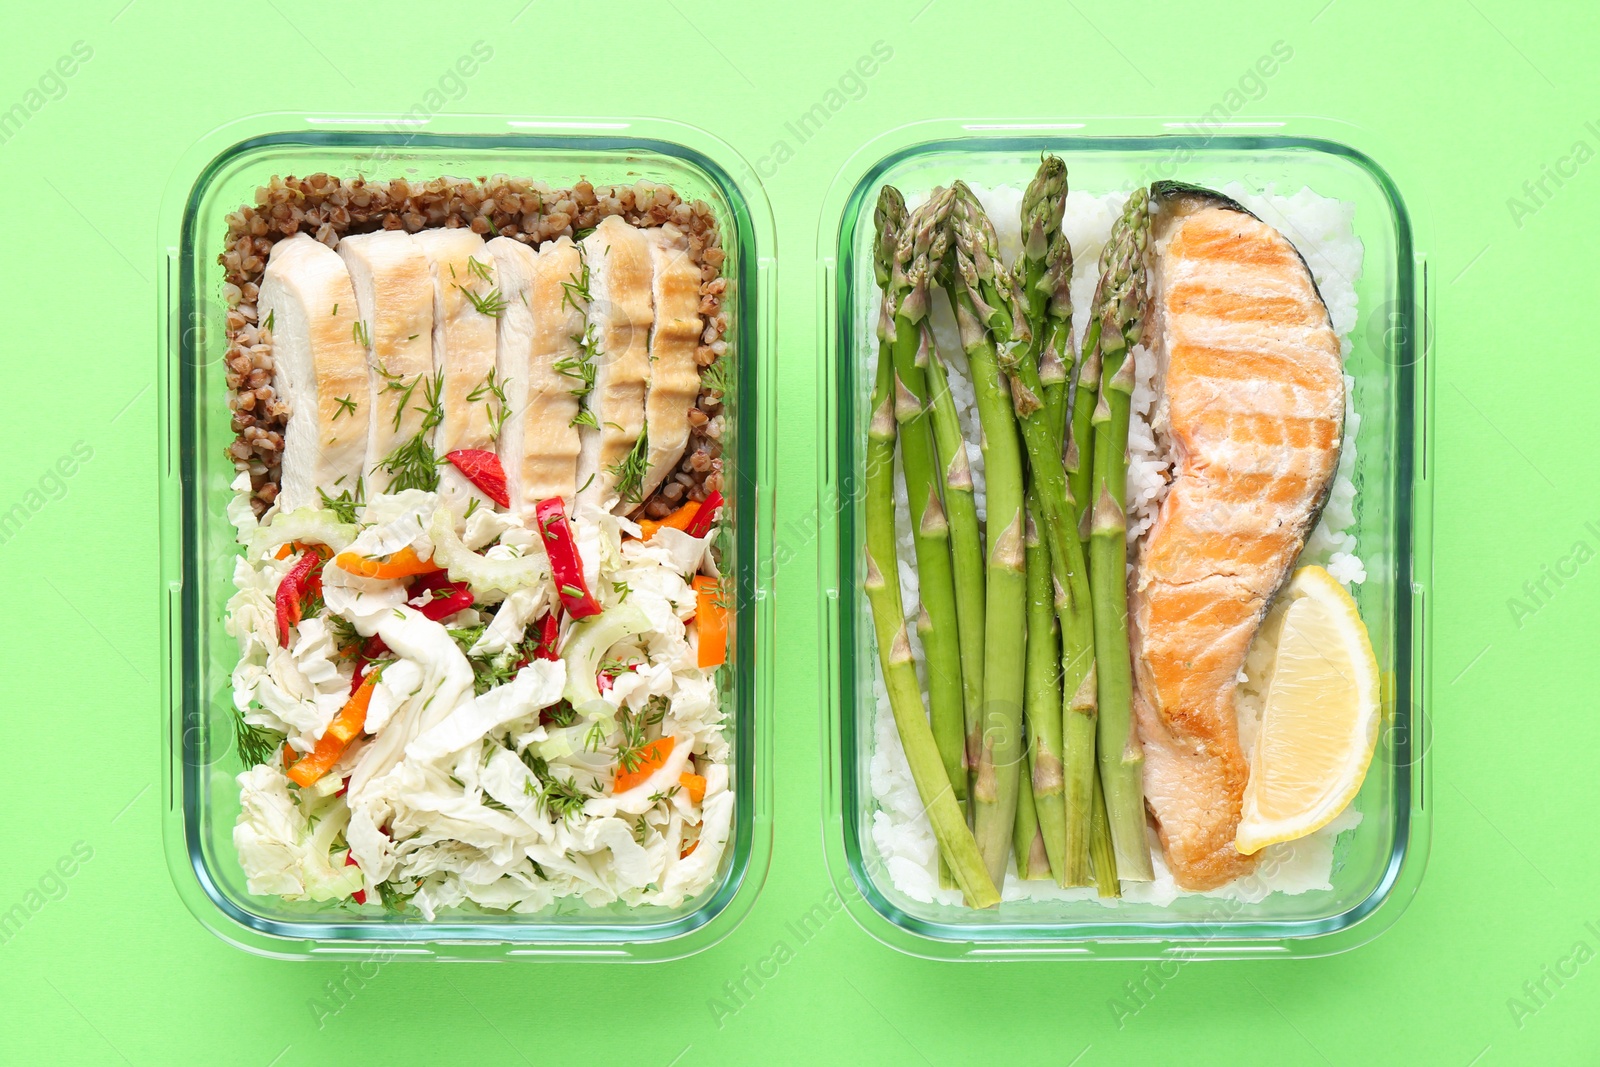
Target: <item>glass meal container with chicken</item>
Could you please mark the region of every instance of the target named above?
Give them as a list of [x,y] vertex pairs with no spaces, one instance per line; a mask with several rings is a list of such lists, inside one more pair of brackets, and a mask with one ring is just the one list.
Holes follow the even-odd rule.
[[230,512],[242,547],[226,621],[241,650],[232,679],[243,773],[235,842],[251,893],[388,908],[538,911],[567,896],[602,905],[678,905],[711,885],[729,836],[734,803],[718,674],[726,656],[728,611],[717,563],[728,510],[721,494],[722,380],[729,362],[720,235],[710,209],[660,185],[554,188],[518,179],[368,182],[320,176],[276,179],[229,219],[227,363],[237,474]]

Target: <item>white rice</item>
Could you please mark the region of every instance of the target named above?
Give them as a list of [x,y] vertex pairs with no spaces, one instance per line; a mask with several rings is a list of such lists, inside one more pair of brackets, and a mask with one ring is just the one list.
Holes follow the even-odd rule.
[[[936,844],[910,774],[874,656],[875,719],[870,778],[875,804],[872,839],[896,889],[914,901],[960,905],[960,891],[938,886]],[[1354,206],[1304,189],[1287,196],[1270,185],[1258,195],[1235,183],[1221,189],[1288,237],[1308,262],[1347,358],[1357,317],[1356,283],[1361,271],[1364,250],[1353,230]],[[1265,848],[1255,874],[1203,895],[1255,904],[1273,893],[1292,895],[1330,888],[1336,838],[1361,823],[1361,814],[1352,807],[1323,829],[1303,839]],[[1356,487],[1353,480],[1360,415],[1353,410],[1353,379],[1346,374],[1346,415],[1340,465],[1319,523],[1308,540],[1297,565],[1319,564],[1346,586],[1366,579],[1354,536]],[[1170,468],[1149,425],[1155,402],[1155,356],[1137,345],[1129,443],[1128,502],[1130,548],[1149,530],[1167,487]],[[1075,348],[1080,344],[1098,276],[1098,257],[1129,192],[1121,191],[1098,195],[1071,191],[1063,223],[1074,250],[1073,296]],[[952,312],[942,293],[935,296],[931,318],[936,341],[950,368],[950,385],[963,429],[978,499],[979,517],[984,517],[984,476],[975,399]],[[1005,263],[1012,262],[1020,250],[1021,187],[990,188],[972,187],[995,225]],[[1241,743],[1248,752],[1260,724],[1262,683],[1270,658],[1259,644],[1251,648],[1236,695]],[[908,624],[917,617],[919,603],[909,513],[902,479],[896,471],[897,548]],[[1150,883],[1125,883],[1123,901],[1166,906],[1186,893],[1175,886],[1153,829],[1149,833],[1156,878]],[[1013,863],[1001,888],[1004,900],[1099,900],[1093,889],[1062,890],[1051,882],[1018,880]],[[876,304],[865,302],[856,309],[865,346],[876,320]],[[920,676],[924,670],[914,624],[908,626]],[[927,198],[924,192],[907,197],[913,207]],[[870,365],[876,350],[868,346],[861,355]]]

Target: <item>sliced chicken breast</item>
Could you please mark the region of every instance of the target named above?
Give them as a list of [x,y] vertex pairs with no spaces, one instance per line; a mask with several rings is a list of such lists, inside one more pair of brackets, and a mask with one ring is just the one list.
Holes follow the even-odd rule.
[[648,441],[648,463],[640,499],[648,497],[674,469],[682,457],[690,433],[688,414],[699,394],[700,372],[696,357],[703,325],[699,312],[700,269],[690,260],[687,237],[671,223],[647,232],[652,255],[654,320],[650,338],[649,384],[645,410]]
[[[434,451],[440,459],[455,449],[495,450],[502,405],[496,368],[498,319],[506,307],[494,276],[494,260],[481,237],[467,228],[439,228],[420,231],[413,237],[428,257],[433,277],[434,320],[433,337],[433,364],[442,377],[438,394],[441,417],[435,432]],[[494,505],[451,464],[440,465],[438,490],[442,501],[454,509],[465,510],[474,497],[490,507]]]
[[337,249],[350,273],[368,359],[371,416],[365,463],[366,492],[369,496],[405,487],[396,485],[397,450],[419,437],[431,447],[433,432],[424,425],[433,370],[434,285],[428,256],[412,235],[402,230],[381,230],[343,237]]
[[365,347],[357,340],[357,301],[348,270],[338,253],[303,233],[274,244],[264,272],[258,305],[263,321],[271,323],[276,392],[289,406],[277,506],[284,511],[320,504],[319,489],[335,497],[348,491],[353,499],[359,492],[368,442],[370,402]]
[[499,437],[499,453],[506,476],[512,512],[531,528],[539,501],[560,495],[570,507],[575,494],[579,440],[578,417],[582,375],[578,368],[582,356],[579,341],[584,329],[581,288],[581,263],[576,245],[564,236],[538,252],[511,238],[496,237],[485,248],[494,257],[497,276],[506,307],[499,324],[497,364],[509,411]]
[[615,215],[605,218],[581,244],[589,279],[588,326],[593,329],[596,347],[593,359],[595,380],[586,405],[596,425],[581,430],[577,504],[624,512],[643,501],[643,480],[649,464],[644,450],[636,448],[645,432],[645,400],[649,373],[649,334],[652,321],[652,272],[650,244],[646,234]]

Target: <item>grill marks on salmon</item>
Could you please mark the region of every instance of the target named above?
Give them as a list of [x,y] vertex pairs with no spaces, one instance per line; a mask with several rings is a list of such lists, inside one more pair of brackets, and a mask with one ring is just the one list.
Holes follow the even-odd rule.
[[366,349],[357,339],[357,299],[346,264],[334,250],[302,233],[273,245],[260,288],[259,308],[263,322],[271,322],[276,389],[294,414],[285,429],[278,507],[284,512],[320,503],[319,489],[334,497],[346,492],[357,497],[367,454],[370,400]]
[[1286,238],[1226,198],[1186,187],[1157,185],[1161,211],[1155,223],[1152,316],[1147,338],[1157,355],[1161,396],[1153,421],[1175,460],[1173,481],[1136,561],[1129,589],[1135,708],[1145,756],[1144,788],[1177,885],[1190,890],[1210,890],[1249,872],[1256,862],[1233,848],[1249,768],[1237,737],[1234,691],[1251,642],[1309,534],[1336,472],[1345,403],[1339,344],[1308,268]]

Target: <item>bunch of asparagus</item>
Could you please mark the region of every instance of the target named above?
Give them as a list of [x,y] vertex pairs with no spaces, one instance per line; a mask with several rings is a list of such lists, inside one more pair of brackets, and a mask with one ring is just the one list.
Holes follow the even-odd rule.
[[[1019,875],[1118,894],[1120,879],[1150,879],[1138,740],[1132,726],[1125,576],[1126,446],[1134,367],[1130,352],[1142,332],[1147,296],[1144,263],[1149,224],[1146,191],[1131,197],[1100,259],[1101,277],[1082,350],[1072,358],[1072,250],[1062,225],[1067,193],[1067,169],[1058,157],[1046,156],[1022,202],[1022,252],[1009,270],[1002,264],[993,224],[964,182],[939,190],[910,214],[899,191],[884,186],[876,212],[875,273],[883,295],[866,475],[866,579],[884,678],[909,766],[940,846],[941,874],[974,908],[994,905],[1013,853]],[[933,285],[944,291],[955,314],[977,403],[986,476],[986,522],[980,527],[967,450],[944,362],[927,321]],[[905,626],[895,554],[894,471],[897,444],[908,497],[921,608],[916,622],[928,681],[925,707]]]

